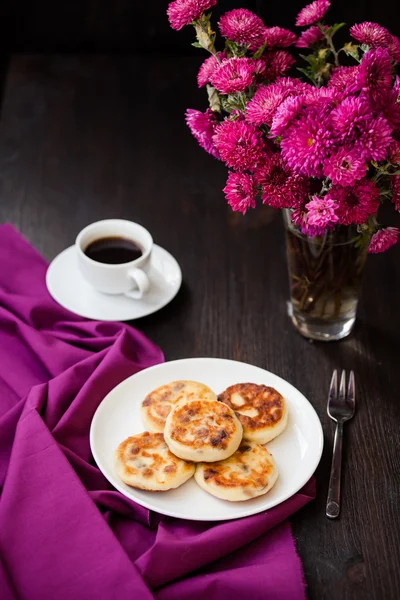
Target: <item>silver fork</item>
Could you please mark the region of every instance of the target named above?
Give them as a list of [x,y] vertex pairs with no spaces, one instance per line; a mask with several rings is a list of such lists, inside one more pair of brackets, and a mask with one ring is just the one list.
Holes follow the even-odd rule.
[[338,371],[335,369],[332,376],[328,398],[327,412],[330,418],[337,423],[334,438],[333,453],[331,470],[326,507],[326,516],[333,519],[338,517],[340,512],[340,498],[341,476],[343,429],[343,424],[354,416],[355,408],[355,385],[354,372],[350,371],[348,382],[347,393],[346,392],[346,370],[342,371],[340,382],[339,394],[337,389]]

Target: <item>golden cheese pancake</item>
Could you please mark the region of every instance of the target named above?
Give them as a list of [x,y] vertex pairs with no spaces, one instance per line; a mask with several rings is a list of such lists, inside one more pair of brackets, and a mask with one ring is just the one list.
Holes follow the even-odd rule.
[[274,485],[278,477],[278,469],[272,456],[265,447],[255,443],[243,441],[237,451],[229,458],[212,464],[200,463],[196,465],[195,479],[199,486],[207,492],[221,499],[232,501],[244,501],[267,493]]
[[141,410],[142,418],[146,427],[153,432],[163,432],[166,419],[173,406],[180,402],[191,400],[217,400],[216,396],[212,390],[202,383],[191,381],[181,380],[183,381],[175,381],[157,388],[148,394],[142,403]]
[[193,400],[176,406],[167,417],[164,433],[165,440],[172,452],[181,458],[196,462],[210,462],[226,458],[234,453],[239,446],[242,439],[242,427],[234,412],[227,406],[217,401],[209,401]]
[[265,444],[273,439],[283,432],[286,427],[288,418],[288,413],[286,403],[282,395],[273,388],[263,385],[258,385],[251,383],[243,383],[228,387],[223,393],[219,395],[218,399],[234,410],[240,421],[243,427],[243,435],[244,439],[260,444]]
[[140,489],[152,491],[165,491],[180,486],[193,476],[195,469],[194,465],[178,458],[170,452],[164,440],[163,434],[145,432],[130,437],[123,441],[116,449],[116,471],[121,480],[128,485]]

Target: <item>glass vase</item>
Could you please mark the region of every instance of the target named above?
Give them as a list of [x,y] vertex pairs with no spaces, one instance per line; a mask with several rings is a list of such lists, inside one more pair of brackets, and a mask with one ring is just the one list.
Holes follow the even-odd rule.
[[284,210],[284,216],[288,269],[289,273],[290,295],[289,313],[294,325],[301,334],[308,338],[323,341],[339,340],[350,334],[355,322],[362,277],[368,250],[368,239],[360,243],[360,237],[355,226],[339,227],[323,236],[310,238],[301,233],[299,229],[291,220],[289,210]]

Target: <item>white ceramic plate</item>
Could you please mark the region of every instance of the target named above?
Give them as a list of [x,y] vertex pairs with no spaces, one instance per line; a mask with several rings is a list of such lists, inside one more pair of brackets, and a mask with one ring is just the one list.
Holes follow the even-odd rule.
[[80,271],[77,258],[75,246],[71,246],[62,252],[50,263],[46,275],[46,285],[51,296],[63,307],[81,316],[91,319],[109,321],[122,321],[138,319],[160,310],[174,298],[180,288],[182,280],[182,274],[179,265],[173,256],[166,250],[154,243],[149,274],[151,287],[148,293],[139,300],[135,300],[124,295],[113,295],[100,293],[92,288],[86,281]]
[[[215,358],[194,358],[167,362],[144,370],[123,381],[107,395],[97,409],[91,424],[90,441],[92,452],[98,466],[110,483],[124,495],[141,505],[162,514],[185,519],[204,521],[215,521],[240,518],[264,511],[284,501],[301,489],[313,474],[320,460],[323,447],[323,431],[317,414],[307,399],[295,388],[285,380],[265,370],[245,363]],[[181,378],[203,382],[219,394],[227,387],[236,383],[247,382],[272,386],[284,396],[288,405],[289,419],[287,428],[279,437],[266,445],[278,464],[279,480],[268,494],[242,502],[231,502],[218,499],[202,490],[195,482],[193,478],[177,489],[165,492],[147,492],[130,487],[119,480],[114,471],[114,452],[117,445],[127,437],[145,430],[140,414],[141,402],[150,391],[159,386]]]

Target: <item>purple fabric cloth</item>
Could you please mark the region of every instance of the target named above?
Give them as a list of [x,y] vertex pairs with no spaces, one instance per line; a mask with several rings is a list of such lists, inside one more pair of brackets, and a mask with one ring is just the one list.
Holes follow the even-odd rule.
[[120,600],[233,600],[247,598],[254,600],[297,600],[305,597],[301,564],[296,552],[287,518],[316,495],[313,481],[286,502],[267,512],[237,521],[210,524],[159,517],[127,499],[112,488],[92,461],[89,444],[89,427],[94,412],[105,395],[118,383],[129,375],[163,360],[163,353],[139,331],[118,323],[91,322],[76,316],[56,305],[45,288],[46,262],[10,225],[0,227],[0,597],[4,600],[110,600],[114,598]]

